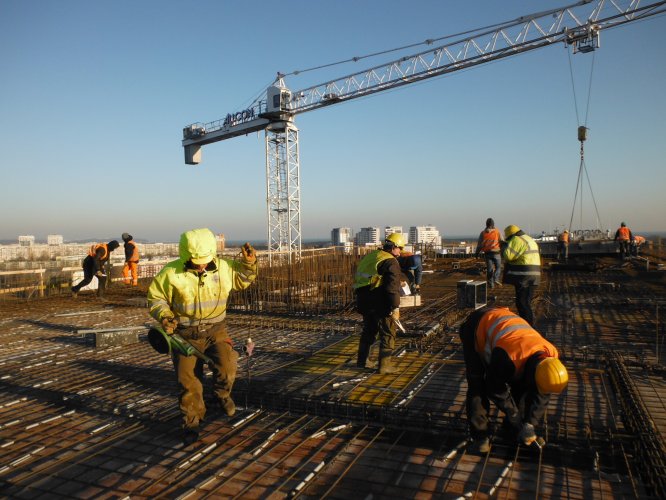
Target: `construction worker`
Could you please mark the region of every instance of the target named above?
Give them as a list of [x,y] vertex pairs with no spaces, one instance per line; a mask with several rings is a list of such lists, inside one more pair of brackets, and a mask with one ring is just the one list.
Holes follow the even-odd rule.
[[138,271],[139,253],[138,248],[131,235],[127,233],[123,233],[122,238],[124,242],[125,258],[125,263],[122,272],[124,278],[124,282],[126,285],[130,285],[130,274],[132,279],[131,283],[134,287],[138,285]]
[[382,248],[369,253],[360,261],[355,274],[355,280],[353,287],[356,293],[357,311],[363,315],[363,329],[359,343],[357,359],[357,366],[361,368],[374,368],[374,364],[368,363],[367,359],[372,345],[379,336],[379,374],[388,374],[396,371],[392,361],[392,353],[395,346],[396,328],[399,317],[401,271],[397,258],[405,245],[404,235],[397,233],[393,233],[386,237]]
[[505,228],[506,244],[502,253],[505,264],[504,282],[515,286],[516,299],[516,305],[519,315],[527,321],[530,325],[534,326],[534,315],[531,304],[537,287],[540,282],[540,268],[541,264],[538,246],[534,239],[527,235],[517,225],[510,225]]
[[634,256],[638,256],[640,248],[646,241],[645,237],[639,235],[635,235],[631,245],[632,255]]
[[486,227],[480,234],[477,243],[475,255],[478,259],[480,253],[483,253],[487,265],[486,272],[488,285],[492,289],[496,285],[501,286],[501,246],[505,242],[499,230],[495,228],[494,221],[491,217],[486,220]]
[[[206,228],[187,231],[181,235],[179,245],[180,258],[167,264],[155,277],[149,287],[147,296],[150,315],[159,321],[167,334],[176,332],[200,351],[212,359],[216,369],[213,382],[214,396],[227,416],[235,415],[235,404],[230,395],[236,374],[238,354],[233,348],[225,320],[228,297],[231,290],[244,290],[257,278],[257,261],[255,251],[248,242],[242,247],[240,260],[216,257],[217,243],[214,234]],[[198,440],[200,423],[206,412],[203,396],[203,361],[193,356],[187,356],[174,352],[172,357],[180,390],[179,402],[184,434],[183,440],[187,445]]]
[[545,339],[524,320],[505,307],[485,306],[471,313],[461,325],[460,334],[466,368],[466,376],[468,385],[466,401],[467,416],[474,447],[480,452],[487,453],[490,448],[488,418],[491,400],[504,415],[504,425],[517,436],[520,443],[529,445],[538,439],[535,430],[545,413],[551,394],[559,394],[566,388],[568,381],[567,371],[560,361],[556,347]]
[[420,287],[422,280],[422,274],[423,270],[422,263],[422,258],[419,252],[414,253],[412,252],[401,251],[399,256],[397,258],[402,272],[407,278],[410,290],[412,295],[420,295]]
[[620,226],[617,230],[615,234],[614,240],[618,242],[620,257],[621,261],[630,256],[630,245],[634,238],[630,229],[626,226],[625,222],[621,222]]
[[80,290],[92,282],[93,277],[97,277],[98,283],[97,294],[98,298],[103,298],[105,292],[107,276],[105,266],[109,259],[111,252],[118,248],[119,244],[117,240],[112,240],[107,243],[103,243],[93,244],[90,248],[88,254],[82,262],[82,266],[84,274],[84,278],[76,285],[71,288],[72,296],[75,298]]
[[563,232],[558,235],[557,244],[557,260],[567,262],[568,258],[569,234],[568,230],[564,230]]

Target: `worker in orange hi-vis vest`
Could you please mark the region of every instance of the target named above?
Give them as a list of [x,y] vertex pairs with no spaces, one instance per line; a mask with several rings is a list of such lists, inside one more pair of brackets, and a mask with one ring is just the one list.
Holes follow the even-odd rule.
[[466,368],[467,388],[466,404],[467,416],[472,440],[470,450],[487,454],[490,450],[490,428],[489,424],[490,402],[491,400],[505,416],[503,426],[505,430],[516,436],[520,444],[529,445],[535,442],[540,446],[546,443],[536,435],[536,428],[542,421],[552,394],[559,394],[566,388],[568,381],[568,372],[560,361],[557,348],[544,338],[523,319],[505,307],[486,306],[471,313],[460,327],[460,336]]
[[495,228],[494,220],[491,218],[486,219],[486,227],[480,234],[477,243],[475,254],[477,258],[483,252],[487,267],[486,272],[487,278],[487,282],[490,288],[497,286],[501,286],[501,245],[505,242],[499,230]]
[[631,245],[631,252],[633,256],[637,256],[639,255],[639,251],[642,245],[643,245],[647,242],[646,241],[645,237],[639,235],[635,235]]
[[617,243],[618,241],[620,256],[621,259],[629,258],[630,254],[630,245],[634,238],[630,229],[626,226],[625,222],[621,222],[621,226],[617,230],[614,239]]
[[97,297],[103,298],[106,286],[106,275],[104,267],[110,257],[110,253],[119,247],[118,240],[113,240],[108,243],[93,244],[90,249],[88,254],[84,259],[82,263],[84,274],[84,278],[76,285],[71,288],[72,296],[76,298],[80,289],[91,283],[93,278],[97,276],[98,282]]
[[134,287],[138,285],[138,271],[139,253],[138,248],[131,235],[127,233],[123,233],[122,238],[124,242],[125,258],[125,263],[122,272],[124,278],[124,282],[126,285],[130,285],[130,274],[131,276],[131,283]]
[[569,245],[570,237],[568,230],[564,230],[563,232],[558,235],[557,246],[557,260],[567,262],[568,258],[568,249]]

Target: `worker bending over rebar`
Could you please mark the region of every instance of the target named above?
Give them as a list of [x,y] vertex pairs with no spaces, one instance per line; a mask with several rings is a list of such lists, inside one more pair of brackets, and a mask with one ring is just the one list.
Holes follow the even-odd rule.
[[544,416],[551,394],[559,394],[566,388],[568,381],[568,372],[559,359],[557,348],[544,338],[523,319],[504,307],[485,306],[471,313],[460,327],[460,336],[463,347],[468,387],[466,400],[467,416],[473,446],[477,452],[487,453],[490,449],[488,414],[491,400],[504,414],[503,427],[518,437],[520,443],[527,445],[544,441],[536,436],[535,429]]

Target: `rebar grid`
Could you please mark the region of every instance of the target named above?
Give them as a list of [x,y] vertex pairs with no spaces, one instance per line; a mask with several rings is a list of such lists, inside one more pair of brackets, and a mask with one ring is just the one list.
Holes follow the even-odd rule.
[[[185,448],[179,443],[179,421],[170,360],[151,351],[142,332],[139,344],[95,349],[78,330],[150,324],[144,308],[124,302],[129,296],[122,294],[103,305],[87,300],[54,304],[48,299],[34,302],[32,312],[6,307],[0,317],[0,445],[6,464],[0,475],[3,492],[14,498],[93,496],[169,497],[318,498],[460,496],[514,498],[536,497],[601,498],[632,497],[649,498],[655,494],[649,475],[640,470],[635,444],[640,431],[627,424],[623,403],[642,400],[658,430],[663,404],[657,384],[659,374],[654,355],[655,301],[664,296],[658,283],[636,285],[615,268],[592,275],[576,272],[546,273],[539,294],[537,328],[560,348],[572,379],[567,392],[552,401],[543,426],[537,430],[549,441],[543,450],[521,447],[500,431],[501,414],[491,415],[495,427],[490,452],[482,456],[467,451],[464,367],[456,327],[467,312],[454,307],[455,281],[474,274],[477,266],[468,260],[454,270],[447,261],[424,278],[424,307],[402,311],[407,334],[398,338],[397,375],[383,376],[353,367],[361,318],[349,308],[320,315],[240,311],[229,315],[229,330],[240,352],[248,335],[257,343],[252,357],[241,351],[238,376],[233,394],[239,408],[232,420],[210,409],[200,442]],[[625,354],[621,362],[636,389],[630,401],[615,388],[606,360],[607,345],[619,345]],[[511,286],[496,290],[499,302],[513,300]]]

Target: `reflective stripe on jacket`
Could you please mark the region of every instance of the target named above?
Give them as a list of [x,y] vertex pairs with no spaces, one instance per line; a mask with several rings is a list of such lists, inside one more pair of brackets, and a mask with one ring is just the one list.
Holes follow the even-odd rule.
[[370,289],[374,289],[382,285],[382,277],[378,272],[378,267],[381,262],[386,260],[395,258],[393,255],[380,249],[378,249],[368,254],[360,261],[355,274],[355,281],[353,285],[353,289],[358,289],[366,286],[370,286]]
[[226,317],[227,300],[231,290],[244,290],[257,278],[257,264],[215,257],[204,273],[199,273],[195,270],[186,268],[186,261],[180,259],[170,262],[156,276],[149,287],[147,296],[150,315],[159,321],[165,318],[175,317],[179,324],[187,326],[221,322]]
[[507,263],[505,267],[505,277],[509,283],[515,283],[523,280],[527,280],[533,284],[538,285],[540,280],[540,261],[539,248],[536,242],[529,236],[525,234],[511,236],[502,254],[504,259]]
[[480,320],[475,333],[475,349],[480,355],[486,365],[490,364],[492,350],[499,347],[505,351],[515,366],[514,378],[521,378],[526,361],[529,357],[538,352],[544,352],[547,357],[560,357],[556,347],[546,340],[523,319],[513,313],[507,308],[492,308]]
[[479,251],[486,252],[499,252],[500,248],[500,243],[501,237],[499,231],[495,227],[489,230],[487,229],[481,232],[480,237],[481,243]]
[[99,244],[93,244],[90,248],[88,254],[90,256],[94,258],[97,258],[97,250],[102,249],[104,250],[104,254],[99,258],[100,261],[104,261],[108,259],[109,255],[108,249],[108,245],[105,243],[101,243]]

